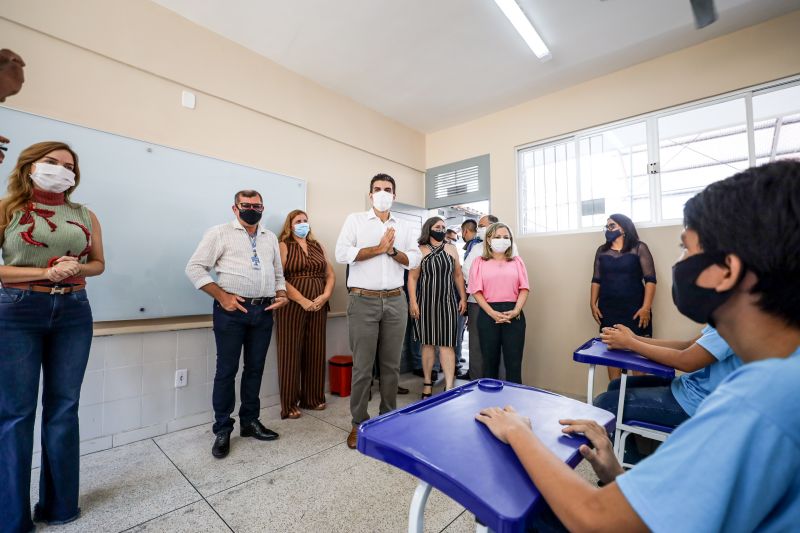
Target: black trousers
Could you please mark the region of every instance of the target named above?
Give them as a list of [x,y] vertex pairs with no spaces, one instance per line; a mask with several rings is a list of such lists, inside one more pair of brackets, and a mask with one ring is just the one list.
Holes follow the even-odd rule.
[[[526,322],[523,312],[509,323],[496,324],[492,318],[482,309],[479,312],[477,324],[483,361],[483,377],[497,379],[499,375],[499,368],[502,354],[506,372],[506,380],[510,382],[521,383],[521,368],[524,349]],[[512,310],[517,302],[499,302],[488,304],[496,311],[504,312]]]

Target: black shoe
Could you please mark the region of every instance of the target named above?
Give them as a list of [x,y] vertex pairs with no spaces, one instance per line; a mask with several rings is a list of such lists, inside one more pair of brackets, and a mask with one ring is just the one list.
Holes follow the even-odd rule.
[[421,377],[424,377],[424,373],[422,369],[421,368],[419,369],[413,369],[412,372],[413,375]]
[[409,393],[409,389],[404,387],[398,386],[397,393],[399,395],[405,395]]
[[431,381],[435,383],[438,379],[438,373],[436,370],[432,370],[431,375]]
[[221,433],[216,436],[214,443],[212,447],[212,455],[216,458],[221,459],[225,457],[229,454],[230,446],[230,433]]
[[462,373],[458,373],[455,378],[461,380],[471,381],[470,375],[468,370]]
[[458,359],[460,363],[465,363],[466,361],[467,360],[463,357],[462,357]]
[[431,392],[427,393],[423,392],[421,395],[421,399],[423,400],[432,396],[432,392],[433,383],[423,383],[423,389],[426,387],[431,387]]
[[252,437],[258,440],[269,441],[279,438],[279,435],[275,432],[264,427],[259,420],[255,420],[246,426],[241,426],[240,435],[243,437]]

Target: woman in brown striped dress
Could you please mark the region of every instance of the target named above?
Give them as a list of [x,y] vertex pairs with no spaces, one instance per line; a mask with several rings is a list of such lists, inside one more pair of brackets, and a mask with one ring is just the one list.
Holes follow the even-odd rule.
[[334,288],[335,280],[334,272],[321,245],[311,233],[307,215],[304,211],[294,210],[288,214],[279,238],[279,244],[289,303],[276,311],[278,354],[277,358],[281,405],[281,418],[299,418],[301,414],[300,408],[320,410],[325,408],[324,390],[326,351],[326,325],[329,299]]

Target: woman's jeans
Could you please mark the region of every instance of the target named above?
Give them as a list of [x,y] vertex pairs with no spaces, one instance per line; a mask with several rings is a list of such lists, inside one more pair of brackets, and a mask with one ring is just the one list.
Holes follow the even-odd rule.
[[42,397],[41,462],[39,492],[39,501],[36,507],[36,519],[51,523],[61,523],[73,520],[79,515],[79,432],[78,411],[80,392],[89,354],[93,331],[91,309],[85,290],[63,295],[53,295],[20,289],[0,288],[0,532],[27,532],[33,529],[29,497],[34,433],[40,372],[43,376]]
[[[483,377],[498,379],[501,356],[505,366],[507,382],[522,383],[521,369],[524,348],[526,324],[523,312],[508,323],[498,324],[481,308],[478,315],[477,325],[483,362]],[[515,302],[500,302],[488,304],[496,311],[503,312],[514,310]]]

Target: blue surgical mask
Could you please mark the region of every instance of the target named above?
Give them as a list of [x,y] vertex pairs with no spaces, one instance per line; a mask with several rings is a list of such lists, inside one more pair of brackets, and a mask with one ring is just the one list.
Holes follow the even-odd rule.
[[310,224],[306,223],[299,223],[295,224],[293,229],[294,233],[297,237],[304,238],[307,236],[310,231]]

